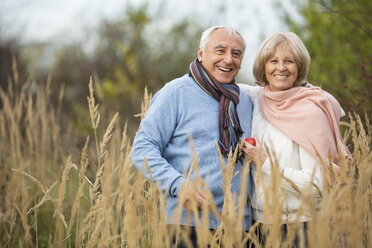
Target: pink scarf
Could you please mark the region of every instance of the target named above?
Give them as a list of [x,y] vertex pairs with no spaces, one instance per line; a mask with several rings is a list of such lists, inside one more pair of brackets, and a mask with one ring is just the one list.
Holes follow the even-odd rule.
[[333,169],[338,170],[339,154],[338,156],[337,145],[341,150],[347,157],[351,157],[349,150],[343,142],[339,128],[341,113],[341,108],[338,102],[333,96],[317,87],[310,88],[300,87],[295,87],[287,90],[274,92],[270,90],[269,86],[265,86],[261,92],[259,98],[260,109],[264,117],[273,125],[312,155],[315,159],[319,158],[315,150],[329,167],[328,157],[329,151],[332,157]]

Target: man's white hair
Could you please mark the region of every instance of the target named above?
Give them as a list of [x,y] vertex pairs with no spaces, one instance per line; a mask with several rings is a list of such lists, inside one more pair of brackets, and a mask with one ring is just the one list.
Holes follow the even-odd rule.
[[199,46],[202,51],[205,52],[206,48],[207,45],[210,39],[210,36],[212,32],[218,29],[224,29],[228,31],[230,35],[232,35],[236,36],[240,38],[242,42],[243,48],[242,54],[244,54],[245,49],[246,47],[246,43],[244,39],[240,33],[234,28],[230,26],[213,26],[207,29],[203,32],[201,37]]

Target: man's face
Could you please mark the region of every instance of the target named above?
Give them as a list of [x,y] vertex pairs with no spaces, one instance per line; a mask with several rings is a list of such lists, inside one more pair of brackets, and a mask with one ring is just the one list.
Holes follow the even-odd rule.
[[242,41],[239,37],[234,35],[230,35],[228,31],[224,29],[217,29],[212,32],[210,36],[209,41],[204,52],[199,48],[198,51],[198,59],[201,63],[215,79],[221,83],[230,83],[235,77],[240,69],[243,56],[243,45]]

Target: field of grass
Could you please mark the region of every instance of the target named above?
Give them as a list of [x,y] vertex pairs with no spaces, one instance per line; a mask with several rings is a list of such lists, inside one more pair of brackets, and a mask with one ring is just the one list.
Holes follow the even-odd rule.
[[[170,233],[166,226],[164,205],[167,199],[156,187],[156,183],[148,182],[136,170],[130,160],[131,138],[127,136],[126,126],[119,126],[119,114],[114,114],[111,120],[100,120],[99,106],[95,103],[93,85],[89,84],[90,93],[87,106],[89,110],[92,133],[84,138],[86,143],[78,141],[79,133],[61,118],[61,103],[54,108],[51,104],[51,82],[40,85],[36,93],[31,95],[28,84],[22,87],[16,81],[12,83],[7,91],[0,89],[0,247],[170,247]],[[320,207],[316,205],[307,192],[303,193],[302,207],[310,209],[311,217],[308,228],[308,237],[309,247],[372,247],[372,153],[371,142],[372,128],[368,121],[362,121],[359,116],[350,115],[349,121],[343,123],[344,137],[349,145],[353,158],[351,162],[342,160],[340,173],[335,183],[325,189]],[[204,228],[197,229],[197,234],[201,237],[199,247],[242,247],[248,238],[259,247],[257,237],[252,228],[250,232],[243,233],[239,223],[244,197],[232,195],[229,189],[229,181],[232,177],[232,164],[223,165],[224,172],[226,199],[223,213],[219,215],[222,223],[215,234]],[[273,184],[266,187],[269,200],[265,214],[274,220],[279,219],[282,202],[280,196],[280,173],[273,174]],[[290,227],[288,240],[282,241],[279,222],[275,222],[266,228],[267,234],[266,247],[290,247],[295,233],[303,231],[295,224]],[[145,92],[141,117],[145,114],[151,97]],[[216,208],[212,205],[203,209],[204,213],[214,212]],[[60,90],[59,102],[63,101],[63,90]],[[185,234],[174,230],[179,236]],[[199,178],[199,186],[204,184]],[[238,201],[234,201],[234,197],[240,197]],[[247,174],[248,169],[240,173]],[[198,220],[203,223],[205,218]]]

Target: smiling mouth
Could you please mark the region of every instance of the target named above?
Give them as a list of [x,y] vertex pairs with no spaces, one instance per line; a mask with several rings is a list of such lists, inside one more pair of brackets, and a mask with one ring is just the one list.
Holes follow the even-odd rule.
[[230,72],[234,69],[228,68],[217,66],[217,68],[225,72]]
[[274,75],[275,78],[286,78],[289,76],[287,75]]

